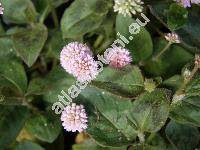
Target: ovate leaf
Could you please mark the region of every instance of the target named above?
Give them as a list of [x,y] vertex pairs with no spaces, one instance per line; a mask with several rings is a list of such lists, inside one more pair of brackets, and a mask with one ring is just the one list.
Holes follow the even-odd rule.
[[[118,32],[122,35],[126,37],[129,41],[129,44],[126,44],[125,42],[125,47],[129,49],[132,55],[133,59],[134,62],[138,62],[142,60],[144,60],[150,57],[152,53],[153,47],[152,40],[150,35],[148,31],[143,27],[141,27],[139,32],[136,34],[131,34],[129,30],[131,24],[136,22],[135,20],[128,16],[124,17],[123,15],[119,14],[118,13],[116,20],[116,32]],[[145,20],[143,19],[139,19],[143,22],[145,22]],[[119,37],[118,39],[120,39]]]
[[0,61],[1,65],[0,66],[0,78],[1,86],[12,87],[10,88],[15,87],[20,93],[24,93],[26,91],[27,85],[27,79],[25,71],[23,66],[20,62],[13,60],[7,59],[3,59],[3,57]]
[[58,95],[62,95],[61,92],[63,90],[67,93],[68,93],[68,89],[73,85],[75,85],[76,81],[75,78],[74,78],[70,75],[63,69],[60,67],[56,67],[43,79],[45,80],[41,83],[46,83],[46,87],[42,89],[48,89],[48,90],[44,95],[44,100],[46,100],[48,102],[53,103],[59,100],[58,97]]
[[26,123],[26,127],[27,131],[37,138],[43,141],[51,143],[57,138],[60,132],[61,128],[61,126],[60,121],[58,117],[52,114],[48,113],[46,114],[40,114],[34,115],[30,118],[29,119]]
[[10,1],[6,0],[1,0],[1,2],[4,8],[4,13],[3,17],[5,22],[9,23],[13,23],[20,24],[29,23],[35,21],[37,13],[31,0],[14,0]]
[[16,50],[19,54],[22,59],[29,67],[32,66],[38,57],[42,49],[47,38],[47,31],[46,27],[42,24],[36,24],[28,28],[22,28],[15,31],[16,32],[12,37],[14,44],[14,46]]
[[46,150],[44,148],[37,144],[30,141],[25,141],[21,142],[17,145],[16,150]]
[[109,67],[103,68],[103,70],[92,83],[92,85],[110,92],[115,94],[127,97],[132,97],[136,96],[141,92],[142,92],[144,88],[144,84],[143,77],[139,69],[140,68],[138,68],[134,66],[128,66],[121,69],[114,69]]
[[[145,64],[144,69],[148,74],[155,76],[170,77],[176,73],[177,73],[177,70],[180,70],[180,72],[182,68],[187,62],[192,60],[193,59],[193,55],[180,46],[176,44],[173,44],[168,48],[166,52],[161,55],[158,59],[153,59],[155,58],[146,61],[144,64]],[[154,42],[154,48],[155,52],[154,57],[160,53],[165,47],[167,45],[167,41],[160,39],[156,39]]]
[[173,4],[171,4],[168,12],[168,16],[166,17],[168,17],[167,21],[169,28],[173,31],[178,29],[184,25],[187,21],[188,13],[187,9],[175,3]]
[[79,37],[93,30],[98,28],[103,20],[104,17],[108,11],[109,7],[111,7],[111,3],[112,4],[110,0],[75,0],[70,7],[66,9],[63,16],[61,20],[61,27],[63,35],[63,38],[74,38]]
[[165,130],[165,132],[169,141],[171,142],[176,149],[187,150],[193,149],[197,148],[198,144],[200,141],[200,134],[197,127],[189,126],[172,121],[170,121],[167,126]]
[[193,125],[200,127],[200,100],[199,102],[200,96],[199,92],[200,90],[200,76],[198,75],[194,80],[189,83],[185,90],[185,96],[180,100],[176,103],[171,104],[171,108],[170,117],[178,122],[186,124]]
[[103,90],[98,90],[94,88],[87,88],[82,91],[80,99],[80,103],[85,105],[88,115],[89,118],[88,123],[88,127],[86,131],[99,143],[102,145],[106,146],[119,147],[124,146],[129,144],[134,140],[137,135],[137,134],[133,125],[128,121],[127,114],[129,110],[130,110],[132,106],[132,101],[131,103],[130,99],[125,99],[111,94]]
[[28,114],[28,110],[26,107],[18,106],[6,106],[0,105],[0,117],[1,115],[0,124],[0,145],[1,149],[4,149],[10,145],[15,139],[24,125],[29,113]]
[[84,143],[78,144],[74,144],[73,146],[73,150],[89,150],[87,149],[96,150],[127,150],[127,147],[126,146],[117,148],[111,147],[103,147],[94,142],[92,139],[91,139],[84,141]]
[[135,124],[138,131],[145,132],[143,131],[150,132],[157,132],[165,123],[168,117],[169,113],[169,99],[167,93],[163,90],[157,89],[151,93],[146,92],[139,97],[134,102],[132,110],[130,112],[129,119]]

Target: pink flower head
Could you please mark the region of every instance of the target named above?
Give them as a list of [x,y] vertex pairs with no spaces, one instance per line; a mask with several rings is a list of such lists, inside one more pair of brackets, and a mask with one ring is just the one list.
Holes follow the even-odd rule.
[[62,111],[61,118],[62,124],[65,130],[68,131],[77,132],[75,131],[81,132],[87,128],[87,116],[83,105],[77,105],[74,103],[72,103],[70,107],[70,105],[64,108],[63,113]]
[[165,35],[165,39],[170,42],[175,43],[181,43],[180,38],[181,37],[177,36],[179,35],[173,32],[172,33],[168,33]]
[[81,82],[90,81],[94,79],[98,73],[98,66],[96,62],[93,58],[92,56],[92,52],[90,51],[89,47],[83,44],[77,42],[74,42],[70,43],[63,48],[60,55],[60,59],[61,65],[67,72],[71,74],[75,77]]
[[191,3],[195,4],[199,4],[200,2],[200,0],[176,0],[179,4],[180,2],[182,6],[183,4],[183,7],[188,8],[186,7],[191,7]]
[[1,2],[0,5],[0,15],[4,14],[3,13],[4,7],[3,9]]
[[200,0],[191,0],[191,3],[196,4],[200,4]]
[[130,53],[127,49],[120,47],[114,47],[116,48],[112,48],[108,53],[106,57],[106,59],[109,63],[110,66],[116,68],[121,68],[131,63],[132,59],[130,55]]

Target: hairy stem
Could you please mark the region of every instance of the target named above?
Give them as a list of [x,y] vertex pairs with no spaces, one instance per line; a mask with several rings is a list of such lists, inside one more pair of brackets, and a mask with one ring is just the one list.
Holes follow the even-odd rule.
[[171,42],[167,42],[169,43],[164,47],[164,49],[159,52],[154,58],[154,60],[157,60],[168,50],[172,43]]
[[104,38],[104,36],[103,35],[99,35],[96,40],[94,44],[94,47],[97,48],[102,42]]
[[52,0],[48,0],[50,6],[52,13],[51,11],[52,15],[53,21],[56,28],[60,27],[59,26],[59,23],[56,11],[55,7],[53,5]]

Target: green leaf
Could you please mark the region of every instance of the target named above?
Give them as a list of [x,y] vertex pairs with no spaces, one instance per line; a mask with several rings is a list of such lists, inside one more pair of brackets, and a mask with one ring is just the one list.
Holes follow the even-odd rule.
[[37,13],[31,0],[15,0],[9,1],[5,0],[1,0],[1,2],[4,8],[4,13],[3,18],[6,23],[12,23],[21,24],[28,23],[32,22],[36,20]]
[[[198,18],[199,18],[199,16],[200,10],[198,4],[197,6],[193,5],[190,9],[187,9],[188,13],[188,20],[186,24],[180,29],[179,29],[175,32],[178,33],[178,34],[185,43],[182,42],[182,46],[183,45],[188,49],[195,53],[197,52],[199,53],[200,44],[200,39],[199,32],[200,34],[199,28],[200,22]],[[156,1],[151,1],[150,6],[151,13],[161,22],[167,27],[167,20],[168,10],[171,4],[171,0],[160,0]]]
[[75,85],[76,81],[73,77],[66,72],[60,67],[55,67],[44,79],[45,81],[43,82],[47,83],[46,86],[47,86],[46,89],[50,89],[44,94],[44,100],[51,103],[57,102],[59,99],[58,100],[58,95],[61,95],[61,91],[63,90],[67,92],[69,88],[73,85]]
[[63,16],[61,20],[61,29],[63,34],[63,38],[75,38],[80,37],[86,33],[98,28],[103,20],[103,19],[108,11],[109,7],[111,7],[111,3],[112,4],[110,0],[75,0],[70,7],[66,9]]
[[99,145],[96,144],[93,140],[89,139],[89,140],[84,141],[84,143],[78,144],[74,144],[72,149],[75,150],[89,150],[87,149],[96,150],[127,150],[127,147],[126,146],[117,148],[111,147],[103,147]]
[[63,40],[62,35],[63,34],[59,31],[54,31],[50,32],[50,39],[47,44],[47,45],[49,49],[53,54],[53,56],[55,56],[58,60],[60,57],[60,53],[62,49],[65,45],[71,41],[72,40],[66,39],[68,40]]
[[170,118],[177,121],[178,122],[182,123],[196,126],[200,127],[200,100],[199,102],[200,96],[199,92],[200,90],[200,76],[197,76],[186,88],[185,92],[185,97],[181,100],[176,103],[172,104],[171,107]]
[[7,37],[3,38],[0,38],[0,58],[5,58],[12,57],[16,55],[14,49],[12,40],[9,38],[5,38]]
[[0,78],[1,86],[8,86],[13,85],[11,86],[17,88],[17,89],[21,94],[25,92],[27,88],[27,79],[25,71],[23,65],[17,61],[8,59],[3,59],[3,57],[0,61]]
[[144,90],[144,84],[143,77],[138,67],[132,66],[128,66],[121,69],[114,69],[109,67],[103,68],[103,70],[91,84],[99,88],[103,89],[112,93],[126,97],[132,97],[136,96]]
[[[133,58],[133,62],[138,62],[142,60],[144,60],[148,58],[152,55],[153,47],[152,41],[151,37],[149,33],[144,27],[140,27],[140,32],[137,34],[131,34],[129,31],[129,27],[132,23],[136,23],[136,21],[130,17],[128,16],[124,17],[123,15],[118,14],[116,20],[116,32],[118,32],[122,35],[124,36],[129,40],[129,44],[125,46],[125,47],[129,49],[131,53]],[[143,22],[144,22],[144,19],[139,19]],[[131,37],[133,37],[131,41],[129,38]],[[118,39],[120,39],[119,36]]]
[[1,115],[0,124],[0,145],[1,149],[4,149],[10,145],[15,139],[24,125],[29,113],[28,114],[28,110],[26,107],[18,106],[6,106],[0,105],[0,117]]
[[63,4],[64,3],[65,3],[69,0],[55,0],[57,1],[53,0],[34,0],[34,2],[33,2],[35,6],[37,11],[41,14],[42,14],[46,11],[48,11],[48,13],[46,13],[46,18],[51,11],[51,6],[49,2],[52,1],[52,4],[54,8],[56,8]]
[[199,29],[200,24],[199,15],[200,11],[199,6],[197,6],[193,5],[191,9],[187,10],[189,11],[188,20],[186,24],[182,28],[177,31],[176,31],[184,42],[185,42],[185,46],[192,50],[192,51],[196,53],[200,53],[200,27]]
[[26,126],[25,126],[28,132],[32,134],[34,136],[42,141],[48,142],[51,143],[57,138],[60,132],[61,128],[61,124],[59,119],[58,116],[52,115],[54,114],[46,113],[44,114],[36,114],[30,117],[28,121],[26,122]]
[[124,99],[124,98],[113,95],[103,90],[98,90],[94,88],[87,88],[82,91],[80,98],[80,102],[82,105],[83,103],[86,108],[88,115],[89,118],[88,123],[88,127],[86,131],[91,135],[93,139],[94,139],[101,145],[107,146],[118,147],[125,146],[129,144],[136,138],[137,134],[134,128],[134,125],[130,124],[129,119],[128,121],[127,114],[129,110],[130,110],[132,106],[132,102],[128,99]]
[[47,86],[50,84],[48,81],[41,78],[33,78],[35,79],[31,80],[28,86],[27,92],[26,95],[40,95],[44,94],[50,90],[51,90],[51,87]]
[[[148,145],[153,147],[151,148],[154,148],[156,150],[161,150],[159,149],[166,150],[167,150],[167,148],[169,145],[168,146],[164,138],[158,133],[151,133],[147,139],[146,142],[146,143],[150,144]],[[171,148],[170,150],[172,150]]]
[[44,45],[47,38],[47,31],[46,27],[42,24],[36,24],[28,28],[22,28],[17,30],[15,34],[14,33],[12,37],[14,44],[14,46],[16,50],[25,63],[30,67],[32,66],[38,57]]
[[183,78],[179,75],[175,75],[171,77],[164,81],[162,84],[174,90],[175,91],[179,89],[184,81],[183,82]]
[[[167,78],[168,78],[177,73],[177,70],[181,71],[182,67],[187,63],[193,59],[193,55],[185,50],[185,49],[181,47],[177,44],[172,44],[167,51],[161,55],[161,57],[156,60],[152,59],[145,61],[144,65],[144,70],[149,74],[155,76],[161,76]],[[167,44],[167,41],[160,39],[155,39],[154,44],[155,48],[155,55],[157,55],[160,51],[164,49],[164,48]]]
[[17,145],[16,150],[46,150],[44,148],[37,144],[30,141],[25,141],[21,142]]
[[167,22],[169,27],[172,31],[176,30],[182,27],[187,21],[188,13],[187,9],[179,5],[174,3],[175,4],[171,4],[169,9],[167,18],[168,18]]
[[195,79],[194,79],[186,86],[186,90],[185,91],[187,96],[199,96],[200,98],[200,74],[198,74]]
[[168,10],[172,2],[171,0],[158,0],[156,1],[149,1],[150,12],[162,23],[167,26],[166,21],[167,23],[167,18]]
[[129,114],[129,118],[132,123],[135,124],[136,127],[138,131],[142,132],[146,131],[147,132],[156,132],[161,129],[161,128],[165,123],[168,117],[169,113],[169,99],[167,93],[163,90],[157,89],[151,93],[146,92],[136,99],[133,104],[133,107]]
[[170,121],[167,126],[165,130],[165,132],[169,141],[174,145],[176,149],[187,150],[191,150],[197,148],[199,143],[200,143],[200,132],[199,134],[198,128],[192,126],[182,125],[184,124],[179,124],[173,121]]

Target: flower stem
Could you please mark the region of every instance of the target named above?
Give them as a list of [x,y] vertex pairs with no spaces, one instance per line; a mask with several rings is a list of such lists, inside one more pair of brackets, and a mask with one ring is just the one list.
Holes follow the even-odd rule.
[[164,47],[164,49],[159,52],[154,58],[154,60],[158,60],[163,54],[164,53],[168,50],[172,43],[171,42],[167,42],[169,43]]
[[52,12],[51,11],[52,15],[53,21],[56,28],[60,27],[59,26],[59,23],[56,11],[55,7],[53,5],[52,0],[48,0],[50,8]]
[[99,35],[96,40],[94,44],[95,49],[96,48],[100,45],[104,38],[104,36],[103,35]]
[[28,102],[27,101],[24,97],[22,100],[22,105],[26,106],[34,112],[39,112],[39,109],[30,103]]
[[44,23],[44,21],[49,12],[50,8],[48,5],[43,12],[39,20],[40,23]]

